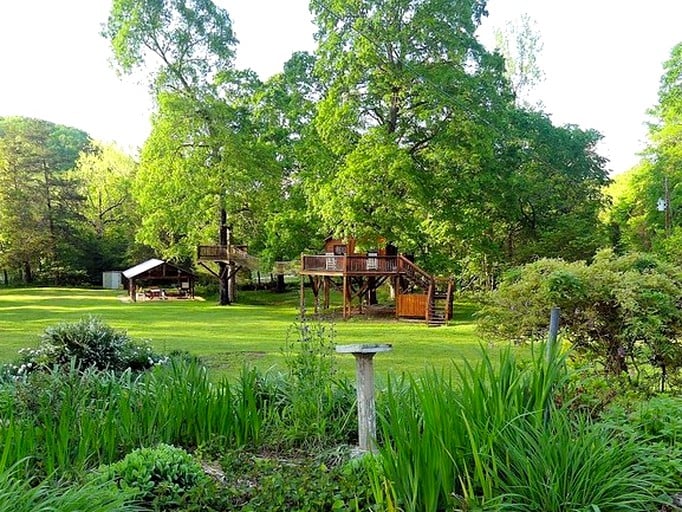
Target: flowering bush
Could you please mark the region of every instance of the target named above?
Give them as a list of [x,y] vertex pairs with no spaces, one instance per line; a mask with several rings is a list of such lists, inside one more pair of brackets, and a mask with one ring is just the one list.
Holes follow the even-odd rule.
[[93,367],[100,370],[122,371],[128,369],[139,371],[147,369],[157,364],[163,363],[166,359],[155,353],[147,343],[135,343],[127,332],[117,330],[107,325],[99,317],[89,316],[75,322],[64,322],[47,328],[42,335],[39,347],[19,350],[20,357],[17,363],[8,367],[5,371],[15,375],[22,375],[37,370],[74,364],[81,369]]

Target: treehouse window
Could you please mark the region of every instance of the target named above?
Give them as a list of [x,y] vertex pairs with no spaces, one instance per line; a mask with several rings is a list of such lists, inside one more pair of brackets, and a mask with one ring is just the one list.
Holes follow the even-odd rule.
[[334,245],[333,249],[334,255],[345,255],[346,253],[346,245]]

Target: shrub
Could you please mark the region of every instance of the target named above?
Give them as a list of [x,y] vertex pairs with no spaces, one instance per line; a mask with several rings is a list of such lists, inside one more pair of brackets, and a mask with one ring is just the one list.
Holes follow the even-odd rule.
[[139,501],[155,510],[168,510],[180,508],[197,497],[197,491],[209,485],[210,481],[199,464],[185,450],[166,444],[160,444],[153,448],[142,448],[133,451],[120,461],[100,468],[99,473],[103,479],[115,482],[117,486],[125,492],[129,492]]
[[622,401],[613,405],[603,413],[603,422],[636,437],[646,453],[642,458],[642,462],[648,466],[650,473],[659,475],[662,486],[668,484],[667,493],[671,494],[682,489],[682,398],[662,395],[646,400]]
[[529,264],[506,275],[498,289],[488,295],[480,315],[479,326],[484,333],[491,336],[519,341],[545,336],[551,307],[561,307],[561,324],[565,336],[576,348],[601,362],[608,373],[615,375],[625,374],[638,384],[653,387],[654,379],[658,380],[657,387],[662,390],[675,372],[682,367],[682,345],[677,341],[682,334],[682,311],[678,306],[682,301],[682,274],[678,269],[647,254],[634,254],[618,257],[609,251],[601,251],[590,266],[584,263],[567,263],[560,260],[542,260]]
[[19,375],[42,369],[50,369],[56,366],[67,367],[72,364],[82,369],[93,367],[100,370],[122,371],[129,368],[137,371],[147,369],[165,360],[157,354],[146,344],[136,344],[126,332],[113,329],[97,317],[89,316],[74,322],[64,322],[47,328],[42,335],[39,346],[34,349],[24,349],[20,351],[20,360],[10,368]]

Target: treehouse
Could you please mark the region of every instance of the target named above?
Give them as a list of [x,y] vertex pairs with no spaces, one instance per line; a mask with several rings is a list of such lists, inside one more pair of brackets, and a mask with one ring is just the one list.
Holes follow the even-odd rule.
[[372,248],[364,252],[359,252],[357,240],[352,239],[345,241],[329,237],[326,241],[322,254],[301,256],[301,310],[305,304],[304,278],[308,277],[315,300],[316,312],[320,304],[320,292],[322,296],[322,307],[327,310],[330,306],[330,289],[337,289],[342,292],[343,302],[343,318],[349,318],[355,309],[362,314],[364,308],[376,305],[376,291],[384,283],[389,282],[395,298],[395,317],[424,319],[428,325],[444,325],[452,317],[453,286],[452,281],[436,279],[411,261],[408,257],[398,253],[397,248],[391,244],[381,240]]
[[[221,295],[220,304],[227,304],[234,302],[236,294],[236,274],[242,269],[253,269],[258,268],[258,259],[247,253],[247,245],[226,244],[222,245],[199,245],[197,248],[197,258],[198,264],[204,268],[221,283]],[[211,262],[218,268],[216,272],[207,264]]]

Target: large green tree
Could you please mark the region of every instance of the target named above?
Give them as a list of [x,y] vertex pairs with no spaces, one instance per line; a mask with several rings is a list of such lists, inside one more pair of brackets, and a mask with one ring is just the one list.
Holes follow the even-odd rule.
[[682,208],[682,86],[682,42],[673,48],[669,59],[664,63],[657,103],[651,110],[653,120],[649,132],[649,143],[643,158],[638,165],[627,173],[617,178],[617,186],[613,188],[614,206],[610,212],[610,220],[615,236],[614,243],[623,247],[638,250],[651,250],[664,255],[676,263],[682,262],[682,226],[678,221]]
[[74,248],[78,246],[75,227],[79,220],[78,213],[81,199],[74,181],[70,179],[67,171],[74,165],[79,153],[89,146],[90,140],[86,132],[41,120],[19,117],[0,118],[0,230],[2,242],[0,255],[4,266],[21,270],[22,277],[25,282],[33,282],[36,270],[42,273],[42,278],[59,281],[78,266]]
[[382,235],[398,243],[403,251],[414,252],[430,270],[452,273],[471,265],[492,276],[498,267],[562,252],[569,259],[588,257],[600,244],[597,213],[602,204],[601,187],[607,180],[604,162],[593,150],[599,134],[570,127],[555,127],[545,115],[517,108],[502,57],[483,48],[474,35],[485,11],[486,1],[340,0],[332,3],[312,0],[311,5],[319,29],[316,73],[323,85],[314,123],[322,141],[332,155],[316,173],[310,201],[329,229],[340,235],[374,238]]
[[476,39],[474,33],[485,11],[485,1],[454,2],[438,0],[419,2],[408,0],[366,0],[358,2],[310,2],[319,30],[317,35],[319,42],[317,72],[326,85],[315,122],[324,142],[335,155],[335,165],[322,174],[315,204],[327,224],[339,234],[373,238],[384,236],[399,242],[404,250],[427,251],[428,239],[438,227],[430,222],[431,213],[429,207],[444,153],[435,154],[431,149],[450,136],[454,126],[474,137],[470,113],[485,115],[488,103],[500,101],[504,91],[500,59],[486,52]]
[[89,150],[81,153],[69,177],[76,183],[78,193],[82,199],[80,214],[82,221],[78,225],[82,242],[82,250],[88,253],[88,257],[83,259],[83,265],[94,284],[100,280],[102,271],[125,268],[135,263],[130,257],[134,249],[134,232],[137,226],[136,206],[132,196],[132,184],[137,167],[136,161],[113,145],[94,142]]
[[[271,181],[278,178],[270,170],[270,147],[259,140],[259,130],[250,119],[247,99],[259,82],[252,73],[235,71],[233,67],[235,39],[228,13],[208,0],[114,0],[105,35],[110,39],[115,58],[122,70],[153,69],[151,80],[157,103],[152,133],[143,149],[135,189],[142,217],[142,228],[138,234],[139,239],[157,249],[166,257],[188,258],[196,243],[219,237],[219,244],[228,245],[230,226],[238,233],[251,233],[259,231],[248,224],[254,220],[252,212],[267,203],[267,194],[272,190]],[[228,304],[233,298],[230,276],[234,271],[220,262],[220,304]]]

